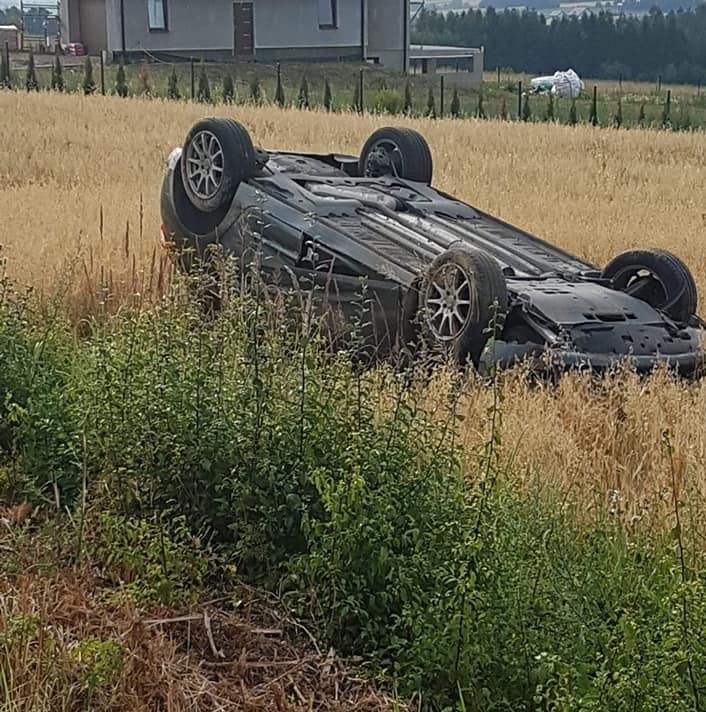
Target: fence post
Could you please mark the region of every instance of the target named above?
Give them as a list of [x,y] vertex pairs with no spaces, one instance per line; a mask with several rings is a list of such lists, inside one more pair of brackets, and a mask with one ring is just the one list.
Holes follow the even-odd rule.
[[10,82],[11,71],[10,64],[9,43],[10,42],[6,41],[4,46],[5,60],[7,75],[8,85]]
[[622,71],[619,75],[619,88],[622,93],[623,77]]
[[365,108],[364,85],[364,75],[362,67],[359,74],[359,92],[360,100],[359,113],[363,115]]
[[100,50],[100,72],[101,92],[104,97],[105,95],[105,78],[104,55],[104,50]]
[[662,83],[662,78],[661,74],[659,75],[658,76],[658,93],[662,92],[661,91]]
[[195,98],[195,70],[194,59],[192,56],[190,59],[190,72],[191,92],[191,96],[192,102]]
[[697,88],[697,97],[701,96],[700,95],[701,89],[701,81],[699,78]]
[[518,83],[518,113],[517,111],[518,120],[521,119],[522,115],[522,81],[521,79]]
[[500,68],[501,67],[497,66],[497,82],[498,86],[500,86],[501,80]]
[[444,115],[445,91],[445,79],[443,75],[441,75],[440,80],[440,113],[439,115],[442,119]]

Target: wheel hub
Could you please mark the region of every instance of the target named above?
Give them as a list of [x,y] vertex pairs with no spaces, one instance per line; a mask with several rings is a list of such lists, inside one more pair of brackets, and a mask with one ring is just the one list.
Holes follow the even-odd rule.
[[365,175],[368,177],[376,178],[391,174],[400,174],[400,168],[401,154],[398,147],[390,141],[380,141],[372,147],[367,157]]
[[189,188],[199,198],[209,200],[217,194],[222,182],[224,167],[224,156],[221,144],[216,136],[211,131],[201,131],[195,135],[188,145],[185,158]]
[[441,341],[452,341],[458,338],[465,329],[471,317],[476,310],[476,296],[472,281],[467,273],[459,265],[449,264],[444,267],[428,284],[425,294],[425,307],[427,322],[429,327],[436,338]]

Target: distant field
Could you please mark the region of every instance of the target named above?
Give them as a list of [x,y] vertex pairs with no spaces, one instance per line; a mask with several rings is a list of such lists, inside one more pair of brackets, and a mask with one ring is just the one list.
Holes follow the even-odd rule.
[[[3,206],[2,251],[10,276],[41,291],[60,293],[76,318],[131,300],[145,301],[160,291],[166,269],[156,242],[160,225],[158,196],[166,158],[171,148],[181,143],[190,125],[204,114],[231,115],[243,122],[260,145],[300,150],[357,152],[373,129],[392,120],[386,118],[252,107],[208,107],[159,101],[0,92],[0,147],[0,202]],[[700,291],[706,294],[706,190],[704,186],[706,142],[700,134],[651,131],[596,131],[590,128],[468,120],[464,121],[395,120],[425,133],[434,153],[436,185],[601,265],[618,252],[638,245],[672,249],[692,266]],[[671,475],[668,453],[660,442],[664,429],[672,430],[678,471],[700,492],[706,488],[706,429],[702,415],[706,410],[706,387],[631,383],[603,398],[589,397],[586,385],[567,381],[557,394],[508,385],[503,410],[503,447],[509,457],[516,449],[514,471],[563,483],[574,496],[592,503],[619,489],[627,510],[658,516],[666,502],[661,493]],[[466,438],[470,454],[487,436],[484,412],[491,394],[480,390],[467,400]]]

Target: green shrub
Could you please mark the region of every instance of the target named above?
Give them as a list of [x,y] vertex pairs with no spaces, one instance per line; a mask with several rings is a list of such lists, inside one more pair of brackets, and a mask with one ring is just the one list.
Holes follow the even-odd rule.
[[373,100],[373,109],[375,113],[396,115],[403,110],[404,100],[402,96],[397,91],[388,89],[383,89],[377,92]]

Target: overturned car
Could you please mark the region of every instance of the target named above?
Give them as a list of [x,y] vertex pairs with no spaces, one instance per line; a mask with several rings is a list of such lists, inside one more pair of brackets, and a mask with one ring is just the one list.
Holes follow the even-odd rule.
[[191,126],[183,145],[171,152],[161,191],[162,241],[173,249],[180,266],[187,272],[198,262],[207,263],[214,249],[236,258],[253,255],[263,281],[292,290],[311,290],[319,307],[338,316],[342,328],[360,313],[361,282],[365,282],[365,336],[378,357],[436,349],[462,363],[470,361],[477,368],[508,367],[524,359],[541,359],[563,369],[584,367],[597,372],[627,361],[642,374],[663,363],[685,376],[700,375],[703,358],[700,342],[706,325],[697,315],[697,288],[689,269],[677,256],[659,249],[628,250],[600,268],[433,187],[433,162],[429,145],[419,133],[408,128],[386,127],[373,132],[358,155],[314,154],[256,148],[247,130],[234,119],[206,118]]

